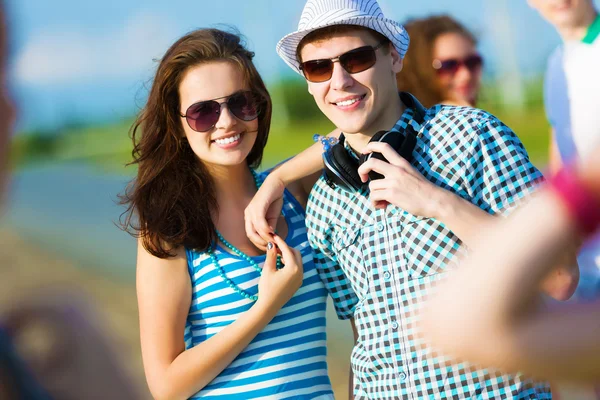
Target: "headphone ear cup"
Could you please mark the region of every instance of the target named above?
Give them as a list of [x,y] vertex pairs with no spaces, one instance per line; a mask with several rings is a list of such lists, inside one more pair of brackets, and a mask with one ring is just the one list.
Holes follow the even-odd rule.
[[[366,154],[362,154],[360,155],[358,164],[359,166],[361,165],[368,160],[371,156],[371,155],[375,156],[380,159],[384,160],[386,159],[382,156],[378,157],[376,156],[380,153],[370,153]],[[381,139],[388,131],[382,130],[376,133],[369,141],[369,143],[374,142],[379,142]]]
[[348,182],[353,190],[357,191],[361,189],[363,184],[358,173],[358,169],[359,165],[357,160],[350,156],[342,144],[338,144],[332,147],[332,157],[337,165],[337,169]]
[[[369,142],[377,142],[386,143],[390,145],[393,149],[401,155],[400,150],[403,146],[405,144],[405,140],[403,135],[396,131],[379,131],[373,136]],[[366,154],[361,155],[359,166],[366,162],[369,158],[373,158],[381,160],[385,162],[389,162],[382,154],[377,152]],[[369,177],[371,180],[382,179],[385,177],[384,176],[374,171],[369,172]]]
[[402,143],[398,150],[399,155],[401,156],[409,162],[411,162],[413,158],[413,153],[417,143],[417,137],[414,131],[411,126],[407,131]]
[[389,132],[390,133],[386,132],[388,134],[382,136],[378,141],[389,144],[392,148],[398,152],[399,148],[400,149],[404,142],[404,136],[397,131],[391,131]]
[[382,137],[388,133],[388,131],[383,130],[379,130],[369,141],[370,142],[377,142],[381,141]]

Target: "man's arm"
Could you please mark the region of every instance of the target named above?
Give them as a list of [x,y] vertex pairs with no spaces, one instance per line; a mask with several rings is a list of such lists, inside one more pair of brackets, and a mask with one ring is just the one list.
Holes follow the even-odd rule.
[[[487,367],[499,368],[507,372],[521,372],[547,379],[585,381],[591,382],[600,378],[600,342],[597,337],[600,330],[600,303],[554,305],[550,307],[539,307],[540,297],[536,288],[552,268],[556,259],[564,255],[564,251],[578,243],[580,234],[577,224],[562,201],[553,191],[543,189],[527,204],[506,219],[498,219],[482,232],[468,259],[439,289],[425,308],[421,320],[421,328],[433,346],[451,356]],[[600,162],[596,162],[595,175],[584,183],[600,196],[600,179]]]
[[[277,220],[281,212],[284,189],[289,185],[293,185],[292,189],[296,198],[307,199],[311,189],[318,178],[323,168],[322,154],[324,146],[320,143],[316,143],[286,162],[279,165],[267,176],[245,211],[245,227],[248,238],[258,247],[264,250],[276,225]],[[341,132],[337,128],[326,136],[338,138]]]
[[[353,347],[359,339],[354,320],[354,312],[358,299],[351,287],[349,280],[337,262],[333,258],[333,254],[328,255],[324,254],[325,250],[324,241],[319,241],[309,232],[309,240],[313,249],[315,265],[319,274],[319,277],[325,286],[333,301],[334,308],[339,319],[341,320],[348,319],[350,322],[354,337]],[[348,392],[348,398],[352,400],[354,397],[354,379],[351,365],[349,369]]]
[[[276,167],[269,177],[277,178],[285,187],[294,182],[301,182],[305,188],[306,186],[309,192],[323,168],[323,159],[322,161],[323,146],[320,142],[316,142],[308,148],[303,151],[286,162]],[[341,131],[336,128],[325,137],[332,138],[339,138]]]
[[418,216],[437,219],[450,229],[467,246],[477,238],[482,226],[494,219],[494,217],[469,201],[464,199],[448,189],[438,186],[427,179],[406,160],[402,157],[387,143],[369,143],[362,153],[376,152],[381,153],[388,162],[372,157],[358,168],[358,172],[363,182],[367,181],[369,172],[374,171],[384,176],[383,179],[373,180],[369,183],[370,199],[376,209],[386,207],[388,203]]
[[[497,119],[490,116],[479,123],[477,132],[472,141],[471,146],[465,158],[465,185],[472,202],[492,214],[509,214],[515,207],[536,190],[543,178],[541,174],[532,164],[523,145],[513,131]],[[549,274],[541,285],[541,289],[548,295],[558,300],[565,300],[571,297],[577,285],[579,278],[579,271],[574,250],[569,260],[564,260]]]
[[[353,400],[354,398],[354,378],[353,373],[352,366],[350,366],[349,374],[348,389],[348,396],[349,400]],[[358,338],[358,333],[355,325],[354,318],[350,318],[350,322],[354,337],[354,346],[356,345]]]

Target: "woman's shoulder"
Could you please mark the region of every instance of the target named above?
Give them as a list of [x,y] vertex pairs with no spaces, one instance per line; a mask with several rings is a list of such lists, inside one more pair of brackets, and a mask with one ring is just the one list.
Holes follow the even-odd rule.
[[157,277],[162,280],[165,275],[172,275],[179,271],[188,273],[188,255],[186,249],[182,246],[167,249],[169,254],[166,256],[155,254],[145,246],[142,239],[138,239],[137,270],[137,278],[146,276]]

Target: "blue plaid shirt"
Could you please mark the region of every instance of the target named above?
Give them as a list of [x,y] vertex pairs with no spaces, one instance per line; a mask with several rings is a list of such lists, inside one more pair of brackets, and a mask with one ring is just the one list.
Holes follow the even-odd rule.
[[[307,224],[310,242],[316,253],[316,265],[333,299],[338,316],[343,319],[354,317],[359,337],[350,357],[355,378],[354,393],[357,399],[459,399],[466,398],[489,399],[552,399],[548,384],[534,382],[520,375],[510,376],[487,370],[475,369],[466,364],[451,364],[423,346],[416,334],[416,316],[425,296],[446,271],[455,265],[461,250],[461,241],[447,227],[435,219],[416,216],[391,205],[382,210],[372,208],[367,189],[355,194],[329,187],[322,176],[312,190],[307,209]],[[461,107],[435,106],[427,111],[424,122],[420,127],[412,118],[413,110],[407,109],[395,126],[401,133],[410,122],[419,134],[412,164],[422,175],[437,185],[453,192],[492,214],[506,214],[537,185],[543,176],[530,162],[525,149],[515,134],[495,117],[481,110]]]

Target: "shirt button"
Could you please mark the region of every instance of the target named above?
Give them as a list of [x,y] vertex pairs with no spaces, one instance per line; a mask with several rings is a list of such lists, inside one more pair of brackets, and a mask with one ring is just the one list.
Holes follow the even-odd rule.
[[381,223],[379,223],[377,227],[377,228],[381,233],[385,228],[385,226]]
[[385,272],[384,274],[384,278],[387,280],[389,280],[391,278],[391,274],[389,272]]
[[407,377],[406,373],[402,372],[399,375],[400,380],[404,381]]
[[398,329],[398,325],[399,326],[397,322],[393,322],[392,324],[392,328],[395,330]]

